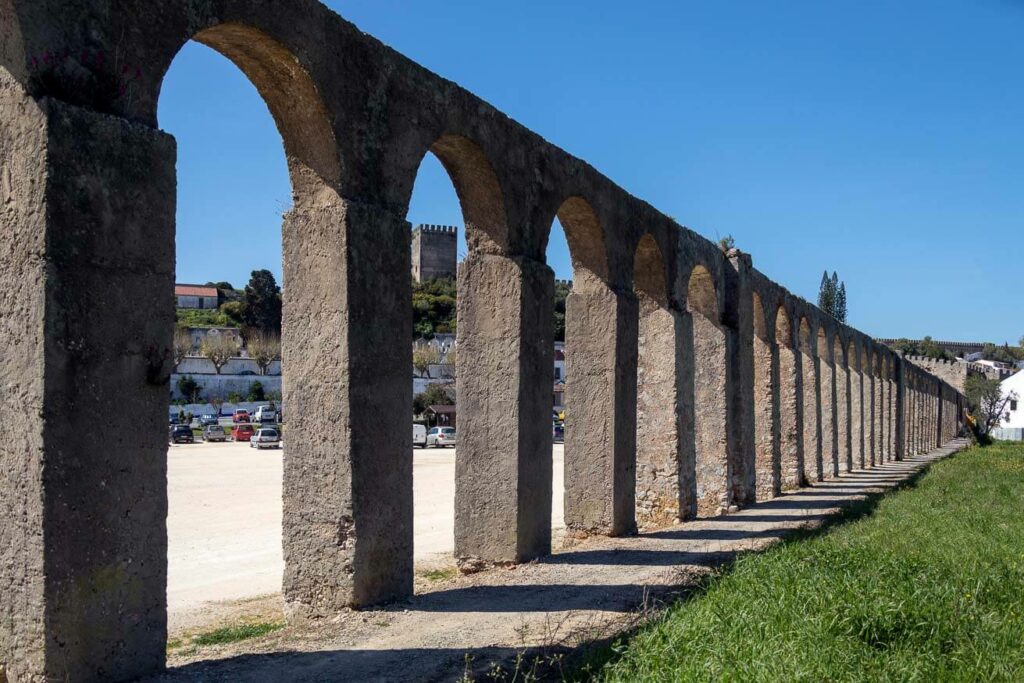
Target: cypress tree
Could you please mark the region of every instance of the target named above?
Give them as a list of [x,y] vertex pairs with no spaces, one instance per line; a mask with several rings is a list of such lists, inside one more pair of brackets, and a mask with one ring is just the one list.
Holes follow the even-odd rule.
[[834,314],[835,290],[833,281],[829,276],[826,270],[824,271],[819,290],[818,307],[830,315]]

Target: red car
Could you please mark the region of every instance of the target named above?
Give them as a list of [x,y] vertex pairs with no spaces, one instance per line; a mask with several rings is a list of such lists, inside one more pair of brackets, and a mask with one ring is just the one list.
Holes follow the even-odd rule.
[[237,424],[232,430],[232,439],[237,442],[246,442],[250,441],[255,431],[254,425],[249,424]]
[[244,423],[250,423],[251,421],[250,416],[247,410],[242,409],[238,409],[233,412],[232,420],[235,424]]

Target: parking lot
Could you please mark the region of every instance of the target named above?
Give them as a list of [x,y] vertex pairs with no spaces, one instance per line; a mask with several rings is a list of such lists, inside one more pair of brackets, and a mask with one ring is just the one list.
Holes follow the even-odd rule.
[[[282,450],[254,450],[245,443],[228,442],[169,446],[168,458],[169,513],[168,518],[169,551],[168,602],[171,615],[213,601],[236,600],[279,592],[283,566],[281,544],[282,502]],[[417,563],[428,562],[439,555],[449,556],[453,550],[454,516],[454,475],[455,449],[415,449],[414,454],[414,550]],[[554,446],[553,527],[563,527],[563,449],[561,444]]]

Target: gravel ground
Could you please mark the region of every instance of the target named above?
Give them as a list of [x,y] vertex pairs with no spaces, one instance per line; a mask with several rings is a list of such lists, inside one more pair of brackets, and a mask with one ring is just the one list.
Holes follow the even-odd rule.
[[[931,462],[964,446],[958,442],[927,455],[848,474],[723,517],[699,520],[643,534],[636,538],[588,539],[538,562],[432,582],[420,577],[415,599],[385,608],[343,613],[328,621],[292,626],[264,637],[224,646],[172,651],[168,673],[148,680],[154,683],[176,683],[180,681],[429,681],[458,679],[467,668],[479,674],[497,663],[511,670],[517,653],[558,653],[592,639],[608,636],[634,623],[659,602],[692,586],[696,577],[731,559],[737,552],[762,549],[796,528],[817,526],[844,505],[900,483]],[[272,597],[236,606],[237,612],[280,617],[279,598]]]

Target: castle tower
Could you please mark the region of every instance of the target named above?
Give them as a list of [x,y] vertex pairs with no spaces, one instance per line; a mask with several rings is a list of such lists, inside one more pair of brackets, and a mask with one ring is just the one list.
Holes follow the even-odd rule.
[[457,227],[420,224],[412,230],[412,276],[415,283],[442,277],[456,278],[457,256]]

